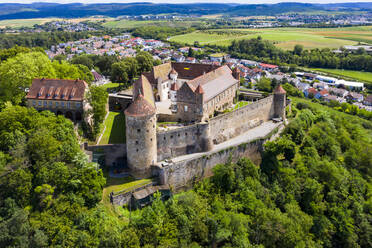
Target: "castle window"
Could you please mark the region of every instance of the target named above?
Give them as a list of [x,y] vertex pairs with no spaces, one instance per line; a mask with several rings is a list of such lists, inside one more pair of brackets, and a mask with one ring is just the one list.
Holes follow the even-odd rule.
[[32,105],[35,106],[36,105],[36,101],[32,101]]
[[44,101],[44,107],[47,107],[48,102],[46,101]]
[[67,102],[67,108],[70,108],[70,102]]
[[137,144],[135,145],[138,145],[138,141],[134,142]]
[[149,131],[147,128],[146,132],[148,133]]
[[166,137],[164,135],[164,140],[166,140]]
[[151,141],[154,139],[150,138],[150,142]]
[[137,132],[140,133],[140,129],[137,129]]
[[153,128],[155,128],[155,125],[153,125]]
[[57,102],[55,102],[55,107],[58,107],[59,105],[59,103]]
[[51,100],[49,103],[49,107],[52,107],[53,103]]
[[38,101],[38,106],[41,106],[42,104],[42,102],[40,101]]
[[187,132],[185,134],[187,137]]
[[188,110],[188,106],[186,104],[184,107],[184,111],[187,112]]
[[169,137],[172,139],[173,137],[173,135]]
[[140,150],[136,149],[136,153],[137,152]]
[[61,102],[61,107],[64,107],[64,102]]

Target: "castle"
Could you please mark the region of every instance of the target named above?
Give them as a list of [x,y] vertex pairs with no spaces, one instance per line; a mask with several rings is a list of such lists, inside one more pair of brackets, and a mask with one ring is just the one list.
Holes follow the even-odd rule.
[[[151,72],[142,74],[140,78],[135,82],[133,89],[133,101],[125,111],[126,121],[126,139],[127,163],[132,175],[138,178],[148,177],[157,173],[157,177],[164,166],[164,161],[170,161],[174,158],[190,154],[212,151],[214,146],[232,139],[265,122],[274,118],[285,120],[286,93],[280,85],[272,95],[246,106],[227,113],[221,113],[226,109],[231,108],[239,86],[239,71],[233,70],[226,66],[217,67],[212,65],[176,63],[167,63],[155,67]],[[181,127],[161,131],[157,130],[158,117],[164,120],[178,121],[189,124]],[[159,106],[163,106],[165,102],[171,111],[163,113]],[[214,117],[216,111],[221,114]]]

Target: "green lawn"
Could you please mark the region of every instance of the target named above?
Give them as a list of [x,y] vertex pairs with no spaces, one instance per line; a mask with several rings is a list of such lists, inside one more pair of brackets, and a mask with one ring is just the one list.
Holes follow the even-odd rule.
[[238,109],[247,105],[251,103],[247,101],[240,101],[235,105],[234,110]]
[[330,74],[336,76],[341,76],[347,78],[352,79],[363,82],[372,83],[372,74],[371,72],[355,71],[350,70],[334,69],[330,69],[314,68],[310,68],[310,70],[322,72]]
[[125,117],[123,113],[121,112],[109,112],[109,113],[104,123],[105,127],[106,127],[102,137],[99,143],[100,145],[105,144],[118,144],[125,143]]
[[106,180],[106,184],[103,190],[102,198],[102,202],[103,204],[111,215],[114,216],[118,217],[118,215],[121,215],[121,211],[120,211],[122,208],[115,206],[114,206],[110,203],[110,199],[109,196],[112,191],[115,192],[124,191],[127,189],[131,189],[134,187],[139,187],[146,184],[151,182],[151,179],[148,179],[136,180],[132,177],[115,178],[109,177],[107,171],[105,174]]
[[197,31],[190,33],[171,37],[169,40],[182,43],[193,44],[196,40],[201,44],[212,44],[224,46],[227,46],[231,44],[232,40],[253,38],[260,36],[275,43],[275,45],[282,48],[291,50],[297,44],[303,45],[305,49],[320,48],[338,48],[344,45],[350,45],[357,44],[358,41],[372,43],[372,26],[366,26],[364,27],[336,28],[325,28],[321,29],[309,28],[276,28],[254,29],[222,29],[202,31]]
[[119,83],[109,83],[105,84],[101,86],[98,86],[106,90],[107,91],[111,91],[109,90],[115,88],[119,87]]

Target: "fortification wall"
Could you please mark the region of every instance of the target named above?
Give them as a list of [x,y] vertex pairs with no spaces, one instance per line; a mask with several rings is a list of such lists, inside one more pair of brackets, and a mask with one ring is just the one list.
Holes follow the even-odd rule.
[[263,99],[262,99],[231,112],[215,117],[210,120],[210,132],[211,138],[214,144],[218,144],[235,137],[245,132],[254,127],[258,126],[264,122],[269,120],[274,117],[274,105],[273,96],[269,96]]
[[158,161],[162,161],[165,159],[198,152],[206,151],[210,149],[208,142],[209,142],[209,123],[200,123],[198,124],[192,125],[171,130],[157,132],[157,153]]
[[89,145],[86,143],[84,143],[84,150],[87,151],[91,152],[91,153],[87,155],[90,155],[90,161],[92,161],[92,157],[93,153],[102,153],[105,157],[105,162],[106,166],[112,166],[116,165],[121,162],[119,160],[123,161],[126,156],[126,144],[118,144],[98,145]]
[[275,139],[283,127],[281,124],[279,127],[272,130],[265,137],[250,141],[240,143],[239,145],[233,146],[223,149],[211,152],[203,153],[197,156],[194,156],[188,159],[172,163],[163,167],[153,167],[153,175],[158,176],[160,183],[169,185],[175,189],[187,188],[191,186],[196,182],[202,179],[213,175],[212,169],[218,164],[223,164],[229,161],[235,162],[243,157],[247,157],[257,164],[261,161],[261,156],[260,152],[262,151],[263,145],[266,141]]

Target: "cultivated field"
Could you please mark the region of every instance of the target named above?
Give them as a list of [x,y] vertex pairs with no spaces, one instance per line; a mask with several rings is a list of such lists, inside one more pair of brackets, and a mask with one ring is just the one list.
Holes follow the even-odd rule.
[[159,26],[178,27],[190,27],[191,25],[201,23],[201,21],[165,21],[167,20],[160,21],[152,20],[144,21],[124,20],[114,20],[106,22],[102,25],[109,28],[119,28],[128,29],[135,28],[148,25],[155,26]]
[[363,27],[358,27],[327,29],[303,28],[277,28],[255,29],[226,29],[218,30],[196,31],[192,33],[171,37],[170,41],[183,42],[181,43],[193,44],[195,40],[202,44],[213,44],[225,46],[230,45],[232,40],[237,39],[248,39],[260,36],[264,39],[272,41],[275,45],[284,49],[292,49],[297,44],[303,45],[306,49],[319,48],[339,48],[340,46],[357,44],[357,42],[361,42],[372,43],[372,26],[367,26]]
[[323,72],[331,75],[344,77],[353,80],[355,80],[368,83],[372,83],[372,72],[354,71],[350,70],[334,69],[313,68],[312,68],[311,69],[311,70],[316,71]]
[[55,18],[44,18],[24,19],[3,20],[0,21],[0,28],[11,27],[11,28],[32,27],[37,24],[39,25],[42,24],[53,21],[61,21],[63,20],[72,22],[76,23],[84,21],[93,21],[91,22],[97,21],[106,20],[110,21],[114,19],[110,18],[103,18],[89,17],[87,18],[75,18],[71,19]]

